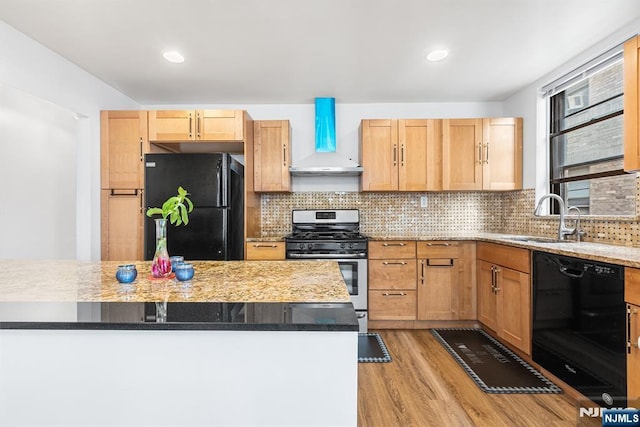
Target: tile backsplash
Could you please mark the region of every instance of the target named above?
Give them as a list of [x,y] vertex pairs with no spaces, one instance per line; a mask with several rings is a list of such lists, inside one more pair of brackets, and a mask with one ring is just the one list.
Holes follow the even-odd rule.
[[[446,192],[424,193],[383,193],[333,192],[281,193],[265,194],[261,195],[262,221],[262,237],[278,237],[291,233],[291,210],[296,209],[360,209],[361,232],[367,235],[376,236],[415,238],[481,232],[551,236],[557,235],[558,219],[534,217],[535,193],[532,189],[504,192]],[[637,218],[582,218],[580,228],[586,232],[585,241],[631,246],[640,246],[640,224]],[[637,213],[640,199],[640,184],[636,186]],[[426,197],[426,207],[421,207],[421,197]],[[573,227],[573,219],[568,219],[568,225]]]

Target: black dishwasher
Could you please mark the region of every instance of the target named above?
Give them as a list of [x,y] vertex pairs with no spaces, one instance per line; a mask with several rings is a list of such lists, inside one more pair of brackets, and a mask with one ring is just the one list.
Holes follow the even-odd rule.
[[624,270],[622,266],[534,251],[533,256],[533,308],[532,357],[535,362],[598,404],[603,407],[626,407],[626,307],[624,301]]

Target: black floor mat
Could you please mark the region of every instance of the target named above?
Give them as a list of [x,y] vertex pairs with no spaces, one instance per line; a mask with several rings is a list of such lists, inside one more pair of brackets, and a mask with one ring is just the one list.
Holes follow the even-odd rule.
[[378,333],[359,333],[358,338],[358,362],[391,362],[391,357],[381,337]]
[[488,393],[559,393],[563,391],[514,353],[480,329],[454,329],[432,329],[432,333],[463,368],[482,390]]

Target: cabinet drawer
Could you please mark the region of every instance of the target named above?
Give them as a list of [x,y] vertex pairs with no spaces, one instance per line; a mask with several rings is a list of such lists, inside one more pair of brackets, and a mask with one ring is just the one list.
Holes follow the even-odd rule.
[[417,244],[417,258],[459,258],[459,242],[449,241],[419,241]]
[[369,316],[370,320],[416,320],[416,306],[417,302],[416,291],[408,290],[369,290]]
[[477,258],[483,260],[526,273],[530,273],[531,266],[530,255],[530,251],[526,249],[491,243],[480,242],[477,246]]
[[637,305],[640,305],[640,269],[625,267],[625,296],[624,298],[626,302]]
[[257,241],[255,242],[246,242],[246,260],[285,260],[285,242],[261,242]]
[[416,276],[417,268],[415,259],[388,259],[384,260],[368,260],[368,285],[370,289],[416,289]]
[[368,247],[369,259],[388,259],[411,258],[416,258],[416,241],[368,241]]

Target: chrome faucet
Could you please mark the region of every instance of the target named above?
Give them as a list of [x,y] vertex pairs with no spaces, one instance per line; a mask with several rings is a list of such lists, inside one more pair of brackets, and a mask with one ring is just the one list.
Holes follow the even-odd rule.
[[[551,198],[557,200],[560,206],[560,210],[559,215],[560,216],[558,230],[558,240],[566,240],[566,236],[574,234],[577,232],[578,227],[577,227],[579,219],[576,222],[576,226],[572,229],[566,227],[565,220],[565,204],[563,199],[559,196],[553,193],[549,193],[541,197],[538,203],[534,212],[534,216],[540,216],[540,212],[542,204],[546,199]],[[576,207],[572,207],[569,209],[579,209]]]
[[581,241],[582,237],[586,235],[586,231],[580,230],[580,225],[581,213],[580,209],[576,206],[569,206],[566,211],[567,215],[568,215],[571,210],[576,210],[577,212],[577,217],[575,221],[573,232],[572,234],[576,235],[576,239],[579,243]]

